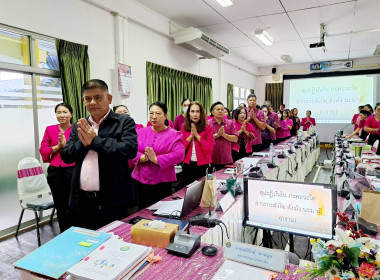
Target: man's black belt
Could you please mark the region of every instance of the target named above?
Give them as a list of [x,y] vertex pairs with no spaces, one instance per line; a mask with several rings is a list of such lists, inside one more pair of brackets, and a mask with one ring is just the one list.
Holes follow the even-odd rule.
[[99,197],[100,193],[99,191],[88,191],[80,190],[80,194],[86,197],[92,198],[96,198]]

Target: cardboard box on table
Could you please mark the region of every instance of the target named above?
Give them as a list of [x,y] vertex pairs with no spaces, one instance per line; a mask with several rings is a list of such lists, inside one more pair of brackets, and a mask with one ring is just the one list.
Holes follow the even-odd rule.
[[166,248],[179,230],[179,226],[174,224],[166,223],[165,222],[166,228],[162,229],[149,227],[148,224],[151,221],[143,219],[131,227],[131,242],[133,243],[162,248]]

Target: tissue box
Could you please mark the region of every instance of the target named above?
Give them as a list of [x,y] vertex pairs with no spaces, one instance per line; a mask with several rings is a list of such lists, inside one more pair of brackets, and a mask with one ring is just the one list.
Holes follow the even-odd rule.
[[131,231],[131,242],[148,246],[158,247],[162,248],[166,248],[179,230],[179,226],[174,224],[165,223],[166,227],[165,229],[152,228],[148,226],[149,220],[144,219],[132,226]]

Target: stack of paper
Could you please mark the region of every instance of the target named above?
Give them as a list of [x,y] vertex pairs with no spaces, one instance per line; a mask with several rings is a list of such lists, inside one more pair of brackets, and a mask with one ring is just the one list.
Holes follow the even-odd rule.
[[153,215],[160,215],[171,216],[175,217],[178,216],[178,218],[181,214],[182,208],[184,201],[184,199],[177,199],[179,200],[167,201],[161,201],[155,204],[148,208],[146,209],[151,210],[156,210]]
[[74,279],[86,280],[95,279],[100,280],[127,279],[131,278],[136,271],[146,264],[147,256],[153,251],[152,248],[140,245],[125,242],[116,238],[111,238],[77,264],[70,268],[66,273]]
[[67,270],[85,257],[99,246],[110,237],[110,234],[95,231],[76,227],[72,227],[56,237],[18,261],[13,265],[17,268],[33,272],[56,279],[62,276]]

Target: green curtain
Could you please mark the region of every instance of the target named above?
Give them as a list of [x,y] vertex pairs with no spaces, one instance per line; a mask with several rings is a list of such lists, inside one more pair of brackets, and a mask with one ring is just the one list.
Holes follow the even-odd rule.
[[274,109],[275,110],[279,110],[279,106],[283,103],[283,83],[266,83],[265,96],[265,100],[267,100],[271,101],[272,106]]
[[227,86],[227,107],[228,109],[232,110],[234,109],[233,106],[233,84],[228,83]]
[[173,121],[176,115],[182,114],[181,102],[184,98],[188,98],[194,101],[200,102],[204,107],[207,115],[209,113],[209,109],[212,103],[212,79],[195,75],[149,62],[147,62],[146,65],[147,85],[148,103],[150,104],[154,102],[159,101],[166,103],[168,110],[168,118]]
[[86,110],[82,98],[81,90],[83,83],[90,79],[90,68],[88,52],[88,46],[75,43],[59,39],[56,39],[56,44],[59,63],[61,79],[62,89],[63,101],[72,106],[73,110],[73,121],[75,121],[86,116]]
[[254,94],[254,89],[250,89],[250,94]]

